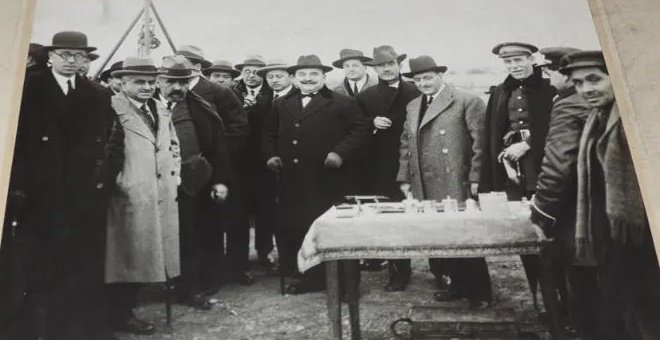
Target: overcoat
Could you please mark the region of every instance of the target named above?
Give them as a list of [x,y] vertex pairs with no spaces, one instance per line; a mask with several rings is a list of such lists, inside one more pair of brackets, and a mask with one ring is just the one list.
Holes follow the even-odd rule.
[[178,138],[171,120],[171,113],[160,101],[152,100],[150,107],[156,110],[158,118],[158,131],[154,134],[139,111],[123,93],[112,97],[112,104],[125,131],[125,163],[116,180],[117,189],[115,194],[111,196],[108,212],[107,250],[106,263],[106,282],[164,282],[166,278],[180,276],[179,225],[177,195],[177,180],[180,175],[180,154]]
[[408,104],[407,109],[408,113],[401,138],[400,157],[400,164],[397,181],[410,183],[414,198],[441,200],[449,196],[460,201],[469,198],[469,182],[477,183],[482,161],[483,135],[483,120],[485,112],[485,103],[475,94],[457,88],[447,83],[445,87],[429,106],[420,124],[419,117],[422,95]]
[[[371,130],[369,143],[366,148],[363,171],[361,178],[367,194],[378,194],[387,196],[392,199],[397,201],[404,198],[396,182],[399,165],[399,150],[402,132],[407,113],[406,108],[409,102],[421,94],[414,85],[400,80],[399,87],[395,90],[389,87],[384,81],[359,93],[355,98],[362,111],[369,120]],[[392,122],[392,127],[382,130],[376,130],[373,124],[373,119],[377,116],[383,116],[389,118]]]
[[[350,97],[351,93],[348,89],[349,83],[347,78],[344,78],[342,82],[336,86],[331,89],[333,91]],[[362,88],[358,89],[358,93],[362,93],[369,88],[374,86],[379,83],[378,79],[372,76],[367,73],[364,77],[367,77],[367,81]]]
[[[272,110],[265,124],[263,151],[266,159],[276,156],[280,157],[284,165],[280,176],[279,195],[281,225],[282,229],[292,229],[299,232],[304,232],[310,227],[311,223],[334,203],[343,200],[343,196],[354,192],[357,184],[356,167],[368,134],[369,126],[356,103],[349,97],[335,93],[325,87],[302,109],[300,91],[294,91],[274,101]],[[341,156],[343,163],[340,168],[335,169],[324,166],[326,155],[331,152],[335,152]]]
[[[266,171],[261,150],[263,126],[265,118],[271,111],[271,105],[273,98],[273,91],[264,80],[260,91],[256,97],[256,105],[246,109],[250,131],[248,135],[247,141],[238,156],[238,161],[243,174],[247,175],[251,179],[261,172]],[[242,101],[247,94],[247,86],[242,80],[237,83],[236,88]]]

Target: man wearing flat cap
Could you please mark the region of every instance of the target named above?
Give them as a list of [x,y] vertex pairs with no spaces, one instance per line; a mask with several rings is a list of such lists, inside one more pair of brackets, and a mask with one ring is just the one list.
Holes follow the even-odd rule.
[[[300,91],[293,91],[284,97],[275,101],[265,124],[263,144],[263,152],[268,168],[279,174],[279,215],[281,228],[286,231],[287,239],[280,249],[280,269],[287,273],[296,272],[297,253],[308,230],[314,220],[332,206],[333,202],[342,201],[344,196],[356,191],[357,185],[357,168],[370,129],[356,103],[348,97],[331,91],[325,85],[325,73],[331,71],[332,67],[324,65],[316,55],[300,56],[297,63],[286,70],[293,74]],[[287,286],[286,290],[290,295],[325,289],[324,272],[322,266],[317,266],[304,273],[300,282]]]
[[206,77],[212,82],[221,85],[232,88],[236,85],[235,79],[241,75],[241,72],[237,70],[233,67],[231,62],[226,60],[216,60],[208,67],[202,69],[202,74]]
[[333,66],[340,69],[343,69],[345,76],[342,83],[331,89],[334,91],[349,96],[354,97],[360,92],[368,88],[377,84],[377,80],[372,78],[367,72],[367,68],[364,63],[372,60],[371,58],[367,57],[359,50],[347,49],[342,49],[340,52],[340,58],[332,63]]
[[[540,50],[546,61],[542,66],[544,72],[557,92],[552,109],[550,125],[546,140],[545,151],[540,174],[538,176],[536,191],[532,199],[532,220],[554,238],[553,242],[547,243],[542,254],[545,263],[550,262],[550,269],[554,274],[556,287],[552,287],[561,299],[561,309],[569,312],[566,317],[571,328],[580,331],[588,327],[593,329],[594,322],[588,320],[595,315],[595,311],[588,311],[597,302],[587,300],[592,293],[585,294],[585,286],[582,281],[595,282],[594,271],[583,267],[571,266],[571,256],[574,252],[574,246],[577,181],[577,155],[580,136],[588,115],[591,110],[587,102],[578,94],[567,76],[559,71],[561,58],[565,55],[580,50],[568,47],[548,47]],[[566,282],[571,283],[570,295]]]
[[[365,151],[361,174],[362,191],[367,194],[385,195],[394,201],[401,201],[404,197],[396,182],[396,175],[398,167],[398,155],[401,135],[406,114],[406,105],[420,94],[416,87],[410,83],[402,81],[400,73],[401,63],[405,58],[405,54],[398,55],[391,46],[380,46],[373,49],[373,59],[364,57],[358,60],[353,57],[344,63],[350,65],[364,62],[376,70],[379,78],[377,85],[362,89],[355,98],[362,111],[371,122],[372,128],[371,137]],[[393,260],[389,266],[390,274],[389,281],[385,288],[388,292],[405,290],[410,274],[409,260]],[[361,269],[371,271],[380,270],[383,266],[383,260],[365,260]],[[350,58],[344,53],[344,58]]]
[[[421,56],[410,60],[410,72],[403,75],[408,78],[412,78],[422,95],[411,101],[407,106],[407,114],[400,140],[400,164],[396,180],[400,183],[402,191],[407,192],[412,191],[412,197],[419,200],[441,200],[449,196],[461,202],[477,194],[478,177],[482,160],[482,149],[483,121],[486,105],[476,94],[464,91],[444,82],[443,75],[447,71],[447,66],[438,66],[430,56]],[[446,270],[452,280],[448,292],[435,294],[437,300],[448,300],[468,298],[472,308],[484,308],[490,305],[492,299],[488,269],[484,258],[464,259],[430,259],[429,263],[437,282],[441,282],[442,269]]]
[[12,236],[24,238],[28,270],[26,280],[25,317],[19,338],[80,339],[97,339],[104,328],[104,317],[103,274],[105,251],[106,218],[109,188],[121,166],[123,136],[112,135],[116,117],[108,97],[91,81],[77,75],[78,65],[94,47],[88,46],[86,35],[79,32],[67,31],[54,34],[51,45],[44,47],[52,66],[26,73],[7,205],[15,207],[16,217]]
[[596,269],[599,292],[603,302],[599,306],[599,322],[595,339],[655,339],[660,338],[657,316],[660,312],[660,271],[647,217],[632,157],[615,97],[610,77],[601,51],[582,51],[569,54],[562,61],[561,71],[568,76],[575,86],[577,93],[583,96],[592,108],[584,127],[580,140],[577,159],[577,209],[575,231],[575,265],[592,267]]
[[[236,157],[241,154],[247,140],[249,132],[249,127],[246,112],[243,108],[241,100],[231,88],[213,83],[199,74],[190,80],[189,89],[210,103],[223,120],[228,149],[232,157],[232,182],[227,184],[232,193],[224,204],[207,213],[208,219],[200,230],[202,243],[200,251],[202,260],[200,269],[203,275],[203,286],[210,291],[215,290],[219,287],[221,279],[222,259],[225,253],[223,236],[224,222],[217,222],[220,220],[229,223],[240,208],[240,176],[240,171]],[[199,72],[204,68],[210,68],[213,64],[204,58],[202,50],[196,46],[186,45],[178,47],[177,54],[185,56],[192,64],[194,69]],[[230,262],[239,262],[244,264],[241,273],[246,269],[249,243],[249,231],[242,231],[239,236],[226,242],[232,247],[237,247],[242,250],[231,253],[236,255],[230,257]]]
[[181,162],[179,141],[173,124],[171,111],[161,102],[152,98],[156,89],[156,76],[160,73],[150,59],[129,57],[124,60],[122,69],[113,72],[111,76],[122,78],[122,93],[112,97],[112,104],[125,131],[124,153],[125,157],[124,165],[116,181],[116,189],[111,198],[107,216],[108,223],[105,280],[112,287],[111,310],[112,324],[116,330],[140,334],[152,334],[156,331],[153,325],[136,317],[132,311],[137,302],[137,294],[142,283],[165,282],[168,278],[180,276],[179,217],[177,199],[177,187],[180,183]]

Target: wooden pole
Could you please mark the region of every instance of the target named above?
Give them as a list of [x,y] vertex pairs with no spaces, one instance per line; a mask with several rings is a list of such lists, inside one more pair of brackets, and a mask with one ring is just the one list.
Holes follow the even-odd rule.
[[165,36],[170,46],[174,53],[178,52],[177,51],[173,42],[166,28],[161,19],[160,15],[159,15],[153,2],[149,2],[151,3],[151,8],[155,17]]
[[98,78],[114,55],[126,38],[127,36],[136,24],[144,12],[144,8],[142,8],[133,20],[132,22],[120,38],[118,42],[117,42],[108,56],[104,58],[104,60],[101,66],[97,71],[93,79],[98,79]]
[[138,56],[142,58],[149,58],[151,49],[152,33],[149,27],[151,19],[150,11],[151,5],[151,0],[145,0],[143,12],[143,18],[142,37],[141,44],[138,48]]

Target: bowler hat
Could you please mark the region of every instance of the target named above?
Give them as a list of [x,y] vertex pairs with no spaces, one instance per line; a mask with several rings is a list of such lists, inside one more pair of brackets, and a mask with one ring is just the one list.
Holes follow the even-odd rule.
[[193,66],[189,60],[185,57],[181,55],[177,55],[173,56],[167,56],[163,58],[161,69],[164,73],[158,75],[162,78],[171,79],[189,79],[194,77],[198,74],[193,73]]
[[373,60],[370,58],[365,56],[362,52],[358,50],[348,49],[342,49],[340,52],[340,58],[332,63],[333,66],[337,68],[343,68],[343,63],[348,60],[358,60],[364,63]]
[[320,59],[317,55],[304,55],[300,56],[296,64],[287,68],[288,73],[293,73],[300,69],[307,69],[311,68],[320,69],[325,73],[333,70],[333,68],[327,65],[323,65]]
[[497,45],[492,49],[492,53],[497,55],[501,58],[520,55],[531,55],[539,50],[538,48],[532,44],[520,42],[505,42]]
[[121,69],[113,71],[109,74],[113,77],[120,77],[126,75],[151,75],[155,76],[161,73],[156,67],[151,59],[147,58],[142,58],[130,56],[123,61]]
[[88,47],[87,36],[83,33],[75,31],[63,31],[55,34],[52,39],[52,44],[48,46],[44,46],[44,50],[48,51],[58,49],[71,49],[82,50],[88,52],[96,50],[98,48],[89,46]]
[[424,55],[417,58],[413,58],[409,60],[410,72],[406,73],[403,73],[403,76],[410,78],[417,74],[428,72],[436,72],[443,73],[447,71],[447,66],[438,66],[432,57]]
[[206,68],[211,67],[212,63],[204,58],[202,49],[196,46],[192,45],[180,45],[176,52],[177,55],[181,55],[187,58],[192,62],[201,64],[202,68]]
[[266,66],[266,63],[264,59],[261,55],[255,54],[257,55],[251,55],[246,58],[243,62],[236,65],[235,68],[240,71],[246,66],[253,66],[262,67]]
[[543,48],[538,51],[543,55],[544,55],[545,61],[541,66],[547,67],[550,69],[557,70],[560,66],[560,61],[562,57],[568,54],[580,51],[579,49],[570,47],[549,47],[547,48]]
[[392,46],[384,45],[383,46],[375,47],[373,51],[373,60],[371,61],[365,62],[365,65],[374,66],[382,64],[396,60],[399,64],[408,56],[405,54],[398,55],[394,50]]
[[242,73],[231,66],[233,65],[230,61],[222,60],[217,60],[212,63],[212,65],[202,70],[202,72],[205,76],[209,76],[212,72],[225,72],[230,74],[234,78],[238,77]]
[[606,68],[606,63],[602,51],[596,50],[590,51],[580,51],[568,54],[563,57],[560,62],[561,65],[560,72],[564,74],[570,74],[572,70],[583,68],[598,67],[602,67]]
[[290,65],[291,64],[286,63],[283,59],[275,58],[271,59],[269,59],[266,66],[261,68],[257,70],[257,74],[262,78],[266,76],[269,71],[278,70],[287,71],[287,70]]
[[114,71],[122,69],[123,63],[123,61],[120,61],[113,63],[109,69],[105,70],[100,74],[99,79],[107,83],[109,78],[111,77],[111,73]]

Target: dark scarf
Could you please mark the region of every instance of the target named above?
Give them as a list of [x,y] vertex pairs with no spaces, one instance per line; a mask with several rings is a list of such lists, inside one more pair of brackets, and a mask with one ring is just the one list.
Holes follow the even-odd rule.
[[533,72],[530,76],[522,80],[519,80],[510,75],[506,78],[504,82],[504,86],[507,90],[507,92],[511,92],[520,86],[526,87],[537,88],[541,87],[543,84],[542,69],[539,67],[534,67]]

